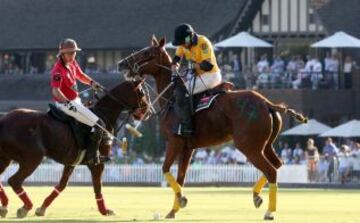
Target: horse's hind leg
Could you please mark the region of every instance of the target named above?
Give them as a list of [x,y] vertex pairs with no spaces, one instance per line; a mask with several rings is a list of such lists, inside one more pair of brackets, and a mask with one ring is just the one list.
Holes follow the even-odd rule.
[[[279,113],[277,112],[271,112],[272,118],[272,132],[270,137],[265,147],[264,152],[265,157],[266,157],[276,169],[278,169],[282,166],[282,162],[274,150],[273,145],[273,143],[276,139],[281,129],[282,125],[282,121]],[[258,181],[257,181],[253,187],[253,199],[254,205],[256,208],[260,207],[262,203],[262,199],[260,196],[262,189],[266,184],[267,180],[265,176],[261,176]]]
[[277,186],[277,170],[267,159],[264,155],[260,153],[261,154],[256,154],[248,156],[248,158],[253,165],[263,173],[268,180],[269,182],[269,201],[267,213],[265,215],[265,220],[273,220],[273,216],[272,213],[276,211],[276,206]]
[[33,173],[33,171],[37,168],[41,161],[43,157],[42,155],[37,157],[34,153],[30,160],[24,160],[21,162],[19,162],[19,168],[17,172],[11,177],[8,180],[9,185],[11,186],[14,191],[23,202],[24,206],[18,209],[17,213],[17,217],[19,218],[23,218],[27,216],[28,211],[32,209],[33,205],[30,199],[25,191],[22,186],[23,183],[26,178]]
[[[5,192],[3,185],[0,182],[0,200],[2,205],[0,208],[0,216],[4,218],[7,214],[8,212],[7,208],[8,202],[8,198]],[[0,174],[2,174],[9,165],[11,161],[11,160],[2,157],[1,159],[0,157]]]
[[[187,170],[193,151],[193,149],[185,148],[180,152],[179,157],[178,171],[177,178],[177,182],[181,189],[184,185],[184,182]],[[184,208],[187,204],[187,200],[185,196],[182,195],[182,191],[180,189],[180,192],[176,193],[175,196],[172,210],[167,214],[166,218],[175,218],[176,211],[177,212],[178,212],[180,208]]]
[[44,216],[46,211],[46,210],[60,193],[64,190],[67,185],[69,178],[73,172],[73,171],[75,167],[73,166],[64,166],[64,167],[60,181],[58,185],[56,185],[51,193],[43,202],[42,206],[36,209],[35,214],[38,216]]

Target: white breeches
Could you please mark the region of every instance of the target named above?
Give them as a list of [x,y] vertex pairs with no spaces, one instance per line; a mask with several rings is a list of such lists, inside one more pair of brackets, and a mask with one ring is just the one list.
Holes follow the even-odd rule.
[[68,115],[74,118],[78,121],[91,127],[93,127],[95,124],[99,119],[92,111],[83,105],[80,98],[76,98],[69,103],[67,104],[56,102],[55,104],[57,108],[58,108]]
[[[188,91],[188,92],[192,92],[192,94],[196,94],[213,88],[221,83],[222,79],[222,77],[220,71],[219,72],[213,73],[205,73],[200,75],[195,78],[192,78],[191,80],[186,82],[185,85]],[[195,79],[195,85],[193,88],[194,79]]]

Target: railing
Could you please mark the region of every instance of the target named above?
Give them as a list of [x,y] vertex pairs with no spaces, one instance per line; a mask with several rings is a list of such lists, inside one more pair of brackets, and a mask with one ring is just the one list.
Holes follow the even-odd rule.
[[[186,178],[186,183],[189,184],[225,184],[248,183],[255,182],[260,177],[261,173],[251,165],[192,165],[189,169]],[[151,185],[161,185],[164,181],[161,169],[161,165],[157,164],[141,165],[106,165],[104,173],[102,178],[104,183],[128,184]],[[26,179],[26,182],[31,183],[38,183],[53,184],[58,182],[62,174],[63,166],[58,164],[41,164],[31,176]],[[303,183],[307,182],[307,175],[306,166],[302,165],[293,165],[289,166],[283,166],[278,175],[279,182],[298,183]],[[91,184],[91,175],[86,166],[78,166],[75,169],[69,182]],[[5,172],[2,176],[2,181],[6,182],[8,178],[14,174],[18,168],[18,164],[12,164]],[[170,171],[176,176],[177,168],[175,165]]]

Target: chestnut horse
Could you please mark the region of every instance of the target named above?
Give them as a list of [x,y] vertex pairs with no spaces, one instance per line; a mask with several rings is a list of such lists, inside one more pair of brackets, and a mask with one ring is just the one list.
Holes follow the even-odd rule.
[[[198,112],[193,116],[194,134],[189,138],[185,138],[173,133],[173,128],[179,120],[173,109],[167,109],[161,119],[161,129],[168,141],[165,159],[162,170],[167,181],[174,191],[175,197],[173,207],[166,217],[173,219],[180,208],[185,207],[187,200],[183,195],[182,190],[187,169],[194,149],[202,147],[206,147],[223,143],[232,139],[235,145],[263,175],[253,187],[253,199],[255,207],[260,207],[262,200],[260,193],[265,184],[269,181],[269,207],[263,219],[270,220],[274,219],[273,214],[276,210],[277,180],[277,169],[281,168],[282,162],[273,149],[273,143],[282,127],[282,120],[280,114],[288,114],[301,122],[306,122],[306,118],[283,104],[274,104],[258,92],[249,90],[237,90],[227,92],[219,95],[214,103],[209,109]],[[163,93],[160,107],[165,108],[173,96],[171,64],[171,59],[164,47],[166,42],[164,38],[159,41],[153,36],[151,45],[127,57],[119,62],[119,69],[129,69],[128,77],[135,77],[150,74],[155,80],[158,93]],[[179,157],[177,181],[169,171],[177,156]]]
[[[56,186],[51,194],[44,202],[41,208],[36,211],[36,215],[43,215],[45,210],[60,192],[64,189],[73,170],[80,149],[73,137],[72,131],[68,125],[53,118],[48,114],[43,112],[26,109],[17,109],[10,112],[0,119],[0,173],[1,175],[13,160],[19,164],[19,168],[15,174],[8,179],[8,183],[23,202],[23,207],[19,208],[17,212],[17,218],[24,218],[33,206],[31,201],[22,186],[25,179],[32,174],[39,165],[45,156],[51,158],[64,165],[63,174],[60,183]],[[126,110],[140,118],[147,109],[148,105],[147,98],[143,91],[141,81],[125,81],[114,88],[98,101],[91,109],[105,122],[107,131],[112,132],[114,128],[121,111]],[[101,178],[104,168],[104,164],[97,165],[87,165],[91,172],[93,185],[98,208],[101,214],[106,215],[113,214],[113,211],[106,208],[101,192]],[[2,204],[0,208],[0,216],[5,217],[7,213],[8,198],[1,184],[0,185],[0,200]],[[109,155],[111,148],[111,142],[102,140],[99,151],[103,155]]]

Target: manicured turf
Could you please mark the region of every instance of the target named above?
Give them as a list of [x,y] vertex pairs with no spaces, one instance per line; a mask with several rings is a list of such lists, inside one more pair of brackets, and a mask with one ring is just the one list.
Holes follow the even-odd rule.
[[[19,200],[9,187],[5,187],[10,199],[8,215],[6,219],[0,219],[0,222],[48,222],[52,223],[65,222],[83,223],[88,222],[154,222],[153,215],[158,211],[161,215],[160,222],[183,222],[187,223],[212,222],[264,222],[262,219],[267,207],[267,189],[263,193],[264,203],[259,209],[255,209],[252,203],[251,188],[216,188],[212,187],[202,188],[185,188],[185,194],[189,201],[187,207],[179,212],[175,220],[167,221],[162,218],[169,211],[173,201],[173,195],[170,188],[130,187],[103,187],[103,193],[108,207],[114,210],[117,215],[108,217],[101,216],[97,211],[93,193],[92,187],[68,187],[49,208],[45,217],[34,217],[34,209],[26,219],[22,220],[16,219],[16,211],[21,205]],[[360,223],[360,191],[352,190],[324,190],[302,189],[280,189],[278,195],[278,211],[274,222],[295,223],[344,223],[351,222]],[[44,197],[51,191],[51,187],[25,187],[31,197],[36,208],[40,205]]]

